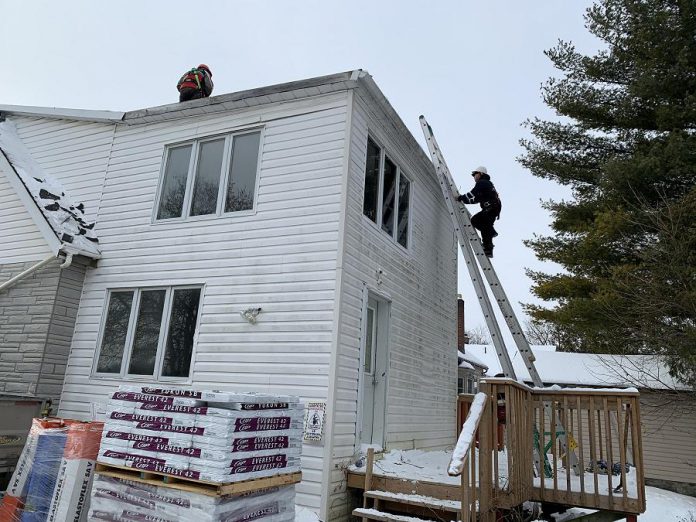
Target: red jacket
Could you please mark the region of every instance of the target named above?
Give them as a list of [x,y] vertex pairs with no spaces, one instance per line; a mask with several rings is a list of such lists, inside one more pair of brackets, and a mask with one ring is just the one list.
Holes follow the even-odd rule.
[[182,76],[177,84],[178,91],[180,92],[184,89],[194,89],[202,91],[203,95],[207,98],[212,93],[213,87],[213,81],[205,70],[193,68]]

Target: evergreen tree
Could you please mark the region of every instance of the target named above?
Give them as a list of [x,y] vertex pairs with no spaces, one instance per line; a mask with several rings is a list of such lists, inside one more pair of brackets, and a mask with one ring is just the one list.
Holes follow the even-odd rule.
[[527,153],[519,161],[535,175],[568,186],[573,193],[570,201],[548,201],[543,204],[553,217],[551,237],[537,236],[526,242],[540,259],[557,262],[566,270],[561,274],[530,272],[536,296],[557,303],[551,308],[528,305],[527,309],[535,321],[547,321],[561,330],[565,339],[576,339],[576,350],[615,353],[657,353],[663,355],[673,375],[696,388],[696,0],[601,0],[586,12],[586,28],[600,40],[602,49],[593,56],[582,56],[571,43],[561,41],[546,53],[561,74],[542,85],[543,100],[562,117],[557,121],[528,120],[526,124],[534,138],[521,142]]

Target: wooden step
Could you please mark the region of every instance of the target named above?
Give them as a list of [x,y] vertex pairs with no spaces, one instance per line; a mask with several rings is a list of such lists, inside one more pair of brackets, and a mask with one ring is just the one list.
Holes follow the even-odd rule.
[[436,522],[431,519],[425,519],[409,516],[392,514],[392,513],[383,512],[373,509],[357,508],[351,513],[356,517],[385,522]]
[[365,492],[363,496],[378,500],[429,508],[435,510],[453,512],[459,512],[461,509],[461,502],[452,500],[437,499],[437,498],[420,495],[411,494],[395,493],[374,490]]

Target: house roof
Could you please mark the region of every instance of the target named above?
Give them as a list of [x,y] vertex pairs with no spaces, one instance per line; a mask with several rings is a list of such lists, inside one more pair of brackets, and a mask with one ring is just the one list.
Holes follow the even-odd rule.
[[460,361],[459,367],[468,367],[463,365],[465,363],[472,367],[475,366],[480,368],[486,371],[489,369],[488,365],[479,358],[472,354],[465,351],[465,352],[458,351],[458,357]]
[[268,103],[288,101],[355,88],[359,78],[370,77],[367,72],[360,70],[350,71],[273,85],[184,102],[180,102],[125,112],[11,105],[0,105],[0,113],[39,117],[113,123],[130,125],[142,123],[148,123],[190,116],[209,114]]
[[[633,387],[647,389],[662,389],[685,390],[690,389],[673,378],[658,356],[648,355],[619,355],[557,352],[553,346],[531,346],[535,359],[535,366],[544,384],[553,385],[591,386],[602,387]],[[488,375],[492,376],[503,372],[494,347],[490,345],[466,345],[466,352],[477,357],[486,362],[489,368]],[[516,375],[519,380],[531,383],[532,380],[519,353],[515,351],[510,353]]]
[[95,259],[100,257],[97,238],[93,230],[94,223],[87,223],[82,217],[84,213],[84,205],[73,202],[59,181],[47,174],[43,170],[33,158],[17,134],[14,124],[8,119],[0,123],[0,170],[5,174],[47,242],[53,253],[57,255],[59,251],[72,254],[84,255]]

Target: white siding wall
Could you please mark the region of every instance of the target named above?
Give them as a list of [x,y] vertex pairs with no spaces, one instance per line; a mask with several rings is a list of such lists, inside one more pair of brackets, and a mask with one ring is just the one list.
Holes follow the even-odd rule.
[[0,237],[2,237],[3,246],[0,250],[0,265],[32,261],[38,261],[45,258],[51,253],[46,241],[8,180],[7,175],[16,176],[14,172],[10,173],[0,172]]
[[[345,518],[348,513],[344,471],[355,451],[358,410],[358,386],[363,289],[365,285],[391,297],[386,439],[387,448],[441,448],[454,443],[457,362],[456,341],[457,246],[451,220],[442,200],[440,189],[421,156],[408,149],[402,134],[382,123],[388,120],[384,113],[374,114],[375,104],[365,102],[357,90],[353,107],[344,253],[342,261],[342,292],[336,387],[331,496],[329,500],[329,519]],[[368,130],[385,148],[391,159],[399,165],[412,181],[411,212],[411,244],[407,253],[362,214],[363,193]],[[385,270],[384,282],[378,285],[375,276],[378,268]]]
[[[192,369],[192,381],[195,386],[296,394],[305,400],[328,400],[330,354],[332,346],[337,257],[338,223],[340,213],[347,96],[345,92],[306,100],[229,113],[147,125],[119,126],[115,137],[99,217],[98,232],[103,255],[98,268],[87,273],[61,403],[61,416],[90,418],[92,403],[104,402],[120,381],[90,377],[107,289],[126,286],[204,284],[202,310]],[[151,223],[165,144],[261,124],[265,126],[256,213],[252,215],[216,217],[181,223]],[[298,503],[318,510],[320,505],[323,447],[305,445],[303,460],[303,482],[298,488]],[[251,306],[264,308],[257,324],[252,325],[241,318],[239,312]]]
[[96,219],[109,156],[110,146],[114,131],[114,124],[54,119],[12,116],[12,121],[16,124],[19,137],[29,150],[34,160],[49,174],[60,180],[68,194],[75,203],[83,202],[85,206],[85,218],[91,222]]

